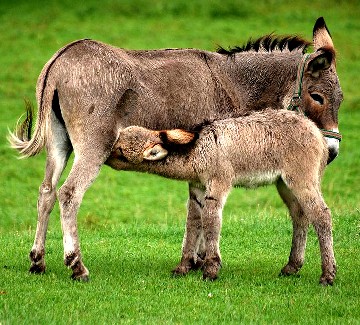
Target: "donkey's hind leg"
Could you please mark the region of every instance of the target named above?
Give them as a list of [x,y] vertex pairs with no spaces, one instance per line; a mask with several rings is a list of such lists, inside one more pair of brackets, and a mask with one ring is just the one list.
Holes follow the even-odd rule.
[[302,209],[297,199],[284,183],[281,179],[277,183],[277,189],[283,201],[286,205],[288,207],[291,218],[292,218],[293,230],[292,244],[288,262],[282,269],[280,275],[289,275],[297,273],[301,268],[304,262],[305,256],[305,252],[308,228],[309,228],[309,221]]
[[[77,213],[84,195],[86,191],[96,178],[105,159],[105,153],[100,150],[97,152],[92,151],[90,145],[88,145],[89,151],[77,151],[74,147],[75,155],[74,162],[71,170],[66,180],[59,190],[58,195],[61,217],[61,223],[63,235],[64,255],[64,262],[66,266],[72,269],[72,279],[86,281],[88,280],[89,272],[82,261],[77,226]],[[99,149],[101,145],[93,147]]]
[[181,261],[173,271],[173,275],[186,275],[191,269],[195,270],[201,268],[204,262],[205,254],[205,244],[203,235],[202,220],[202,211],[204,204],[204,199],[205,189],[190,183],[189,188],[188,213],[186,223],[186,228],[183,240],[182,253]]
[[55,116],[52,116],[50,132],[49,133],[49,140],[46,147],[47,152],[45,176],[43,181],[39,189],[39,194],[37,207],[38,213],[38,219],[36,233],[34,243],[29,255],[31,263],[30,270],[31,273],[45,273],[45,245],[47,228],[50,214],[56,201],[56,187],[60,177],[65,167],[72,150],[71,144],[68,138],[64,126],[57,120]]

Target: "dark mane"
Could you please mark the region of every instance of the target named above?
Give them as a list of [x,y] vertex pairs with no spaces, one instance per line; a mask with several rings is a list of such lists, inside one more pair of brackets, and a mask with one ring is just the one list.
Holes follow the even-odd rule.
[[312,43],[298,36],[290,35],[282,36],[278,36],[271,34],[260,37],[255,40],[250,39],[245,45],[241,46],[236,46],[232,48],[226,49],[222,47],[218,47],[217,53],[231,56],[237,53],[252,51],[257,52],[263,51],[268,52],[281,51],[297,51],[301,50],[303,54]]

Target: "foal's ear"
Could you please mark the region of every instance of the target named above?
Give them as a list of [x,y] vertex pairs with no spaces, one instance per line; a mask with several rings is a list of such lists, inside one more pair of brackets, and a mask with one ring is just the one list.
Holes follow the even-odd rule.
[[313,31],[313,43],[315,51],[316,51],[321,48],[330,48],[330,49],[334,50],[334,46],[332,40],[331,35],[326,25],[325,21],[323,17],[319,17],[321,18],[318,18],[314,26]]
[[167,143],[182,144],[187,144],[193,141],[195,137],[195,133],[194,133],[180,129],[171,129],[173,130],[168,130],[160,131],[160,136],[164,142],[164,143],[169,142]]
[[314,53],[315,57],[311,58],[307,66],[307,72],[309,72],[312,76],[316,78],[319,77],[320,72],[329,68],[330,67],[334,57],[334,55],[333,51],[319,51]]

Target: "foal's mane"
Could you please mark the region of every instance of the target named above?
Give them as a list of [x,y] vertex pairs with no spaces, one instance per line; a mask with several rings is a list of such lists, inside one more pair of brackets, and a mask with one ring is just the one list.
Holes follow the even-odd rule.
[[273,34],[269,34],[259,38],[255,40],[250,39],[245,45],[241,46],[237,46],[227,49],[222,48],[224,47],[218,46],[217,53],[231,56],[237,53],[253,51],[254,52],[260,52],[291,51],[289,52],[302,50],[303,55],[307,49],[312,43],[298,36],[294,35],[277,36]]

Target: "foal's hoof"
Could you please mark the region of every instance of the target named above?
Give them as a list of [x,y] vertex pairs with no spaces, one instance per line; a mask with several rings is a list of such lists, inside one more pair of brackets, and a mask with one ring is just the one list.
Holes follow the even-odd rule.
[[209,280],[213,281],[217,279],[219,270],[221,267],[221,263],[220,259],[216,258],[217,259],[212,259],[205,261],[204,265],[203,266],[203,280]]

